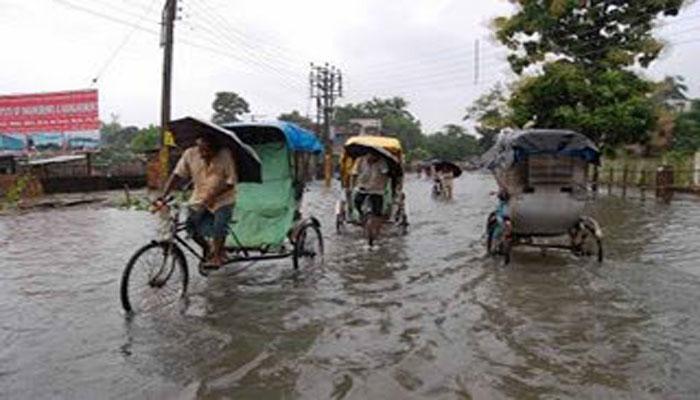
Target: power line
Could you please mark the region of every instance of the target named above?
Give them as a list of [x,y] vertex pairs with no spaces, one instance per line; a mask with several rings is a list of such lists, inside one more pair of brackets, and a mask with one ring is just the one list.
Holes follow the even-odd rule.
[[[233,59],[239,62],[264,69],[281,78],[285,85],[297,89],[303,88],[304,86],[302,79],[285,72],[277,68],[273,65],[252,55],[248,52],[242,51],[232,43],[226,40],[220,41],[220,35],[206,27],[198,25],[193,25],[194,27],[199,28],[202,32],[206,32],[207,35],[198,35],[199,38],[214,46],[209,48],[215,49],[222,47],[226,49],[226,53]],[[218,51],[224,51],[219,48]]]
[[[305,82],[301,77],[290,72],[282,69],[268,60],[262,59],[258,54],[258,50],[245,43],[240,43],[234,42],[232,38],[227,33],[232,33],[230,26],[226,25],[223,28],[210,20],[206,21],[215,28],[219,26],[219,31],[203,25],[196,22],[192,21],[192,26],[197,28],[202,31],[208,33],[213,40],[225,45],[231,50],[245,53],[249,61],[272,71],[284,79],[293,82],[294,86],[305,87]],[[246,47],[243,49],[240,48],[239,44]],[[226,33],[222,36],[221,32]]]
[[99,79],[106,70],[112,63],[116,58],[121,51],[127,44],[131,38],[138,29],[143,21],[145,20],[145,16],[149,14],[152,10],[156,0],[151,0],[149,7],[145,14],[142,15],[142,18],[137,21],[135,26],[130,29],[120,43],[97,72],[94,77],[91,81],[91,86],[93,86],[97,83]]
[[[392,83],[409,83],[418,81],[419,86],[425,86],[425,84],[432,84],[438,82],[450,81],[471,73],[466,64],[457,66],[449,70],[443,70],[443,72],[449,72],[453,71],[457,73],[433,73],[436,71],[431,71],[432,73],[424,75],[410,75],[402,79],[392,79]],[[609,51],[608,49],[602,48],[579,54],[577,56],[581,57]],[[678,34],[682,34],[691,31],[697,30],[700,26],[696,26],[684,31],[675,32]],[[379,81],[370,79],[363,81],[364,83]],[[502,62],[504,67],[510,67],[510,65],[506,62]],[[399,75],[401,71],[397,71],[394,75]]]
[[[96,10],[69,2],[65,0],[55,0],[60,4],[79,11],[119,24],[131,27],[137,30],[149,33],[156,36],[160,35],[160,32],[152,29],[147,28],[126,20],[106,14]],[[237,55],[223,51],[214,47],[208,46],[185,39],[180,39],[179,42],[194,48],[206,51],[210,53],[240,61],[240,59]],[[297,89],[292,89],[297,93]]]
[[[408,61],[390,62],[375,64],[374,65],[384,66],[379,69],[393,68],[396,66],[404,66],[410,63],[410,64],[419,63],[424,64],[433,60],[443,58],[439,56],[437,58],[433,53],[425,59],[415,59]],[[656,29],[661,29],[665,27],[673,25],[683,21],[695,19],[700,17],[700,13],[695,14],[685,15],[680,15],[668,21],[662,26],[656,27]],[[465,49],[461,47],[456,48],[451,48],[449,51],[441,50],[438,54],[442,53],[447,55],[455,52],[464,53]],[[579,36],[595,32],[601,30],[598,28],[594,28],[575,33]],[[495,51],[485,52],[481,52],[482,59],[489,58],[483,56],[490,56],[499,51],[496,47]],[[638,17],[627,22],[630,24],[641,21],[647,19],[647,17]],[[659,12],[661,13],[668,11],[675,10],[675,7],[670,7]],[[585,44],[580,48],[584,48],[591,44]],[[655,17],[651,17],[651,21],[654,22]],[[448,57],[443,57],[450,59],[449,55]],[[369,64],[370,68],[373,64]]]
[[[244,30],[236,29],[236,26],[223,17],[222,13],[213,8],[209,3],[203,0],[196,0],[195,4],[197,3],[208,11],[210,16],[213,16],[230,28],[241,40],[259,44],[257,48],[262,47],[269,51],[273,51],[278,54],[274,55],[276,59],[282,58],[291,61],[301,61],[305,63],[307,62],[299,57],[299,53],[270,41],[265,41],[258,37],[247,35]],[[242,26],[246,22],[239,19],[235,14],[230,16],[231,19],[240,21]]]
[[206,20],[208,16],[208,22],[231,34],[231,36],[237,38],[240,42],[240,44],[248,48],[256,53],[260,53],[266,57],[270,57],[270,61],[278,62],[283,61],[295,66],[294,62],[297,61],[305,65],[306,61],[300,59],[296,55],[292,56],[284,49],[271,43],[265,42],[247,35],[238,29],[221,15],[213,10],[206,2],[194,1],[193,4]]
[[[147,13],[133,11],[131,8],[125,8],[117,6],[113,2],[109,2],[104,0],[90,0],[85,2],[94,5],[98,5],[103,11],[107,11],[104,9],[110,9],[116,11],[116,12],[137,20],[142,22],[147,17],[150,10],[150,8]],[[158,19],[149,19],[149,22],[158,25],[161,23]],[[87,5],[81,4],[85,7]],[[77,2],[77,0],[72,1]]]
[[[405,80],[396,84],[389,84],[389,86],[383,86],[384,89],[397,90],[412,89],[431,88],[440,89],[454,87],[456,88],[468,85],[467,80],[469,76],[469,71],[465,68],[463,72],[456,74],[436,75],[426,78],[421,78],[419,83],[410,84],[416,80]],[[686,44],[700,41],[692,39],[679,42],[675,41],[668,42],[669,45]],[[608,50],[605,49],[598,49],[581,55],[587,55]],[[493,74],[486,76],[489,78],[503,74],[499,73]],[[363,93],[371,93],[371,89],[367,89]],[[504,62],[504,68],[510,65]],[[363,87],[364,82],[358,84]],[[351,91],[353,94],[358,92]],[[392,83],[398,82],[394,80]]]

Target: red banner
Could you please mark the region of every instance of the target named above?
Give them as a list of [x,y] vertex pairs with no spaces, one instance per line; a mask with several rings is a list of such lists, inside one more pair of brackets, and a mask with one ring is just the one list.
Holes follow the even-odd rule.
[[81,90],[49,93],[0,96],[0,133],[15,134],[22,134],[56,132],[65,133],[80,131],[98,130],[100,126],[98,111],[98,90]]

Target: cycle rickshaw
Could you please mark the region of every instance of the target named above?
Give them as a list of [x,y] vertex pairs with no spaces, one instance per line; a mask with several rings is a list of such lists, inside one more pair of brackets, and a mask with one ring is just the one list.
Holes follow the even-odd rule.
[[[305,182],[306,165],[314,155],[319,155],[324,148],[312,133],[291,123],[279,122],[246,124],[242,123],[230,124],[223,127],[188,117],[169,123],[178,147],[185,148],[192,146],[199,135],[207,134],[222,138],[235,156],[239,182],[236,187],[237,195],[230,232],[226,241],[227,265],[239,263],[291,258],[294,270],[313,266],[322,262],[324,249],[319,220],[312,217],[303,218],[300,211]],[[191,245],[186,236],[182,210],[172,199],[168,199],[168,207],[160,212],[164,217],[163,237],[152,241],[135,252],[124,270],[121,283],[121,302],[126,312],[144,311],[172,303],[186,295],[189,277],[188,264],[185,251],[191,254],[200,264],[205,261],[199,249]],[[202,275],[208,275],[202,268],[197,268]]]
[[[389,181],[385,188],[383,198],[382,222],[390,224],[399,228],[402,234],[406,234],[409,225],[403,189],[403,150],[401,144],[396,138],[364,135],[352,137],[345,143],[340,160],[340,175],[343,197],[336,203],[336,232],[342,234],[347,224],[367,227],[368,218],[373,218],[368,210],[370,206],[368,201],[363,202],[363,210],[358,210],[355,205],[354,198],[358,193],[357,188],[352,187],[352,171],[358,159],[366,154],[371,153],[384,160],[389,168]],[[373,245],[375,238],[369,229],[365,229],[369,243]]]
[[458,165],[453,162],[441,159],[434,159],[430,161],[430,167],[433,172],[433,184],[431,192],[432,196],[435,198],[445,199],[450,198],[446,190],[442,177],[446,173],[451,174],[451,178],[457,178],[462,175],[462,170]]
[[506,265],[510,262],[512,248],[516,246],[529,246],[543,249],[552,248],[571,251],[576,256],[595,256],[598,262],[603,262],[602,232],[597,221],[583,214],[589,198],[588,178],[590,165],[599,165],[600,153],[595,144],[582,134],[566,130],[549,130],[533,129],[503,134],[485,157],[488,168],[493,172],[499,187],[497,209],[488,216],[486,233],[487,239],[487,253],[494,255],[503,255]]

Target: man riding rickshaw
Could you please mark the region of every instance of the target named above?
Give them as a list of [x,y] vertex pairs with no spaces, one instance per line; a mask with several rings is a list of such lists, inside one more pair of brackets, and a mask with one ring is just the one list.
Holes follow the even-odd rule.
[[375,136],[355,136],[346,141],[340,161],[341,184],[343,189],[343,197],[338,203],[336,209],[336,226],[338,233],[342,233],[345,223],[363,226],[370,245],[374,244],[375,239],[380,235],[382,226],[388,222],[398,226],[402,233],[406,232],[408,225],[403,188],[403,151],[400,143],[396,138]]
[[[295,271],[309,269],[323,262],[323,240],[318,219],[302,216],[301,205],[308,166],[314,158],[322,154],[323,147],[314,134],[293,124],[279,121],[260,123],[238,123],[221,126],[188,117],[169,123],[177,146],[184,151],[162,196],[154,202],[154,208],[163,218],[162,237],[147,243],[134,253],[123,272],[120,291],[123,308],[128,312],[146,312],[173,304],[186,296],[189,278],[187,251],[198,264],[198,272],[207,277],[210,272],[235,264],[249,266],[255,262],[290,258]],[[179,186],[192,189],[185,218],[183,209],[170,193]]]

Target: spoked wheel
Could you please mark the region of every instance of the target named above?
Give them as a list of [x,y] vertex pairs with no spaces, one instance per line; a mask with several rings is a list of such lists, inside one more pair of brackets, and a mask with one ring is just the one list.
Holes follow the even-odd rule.
[[408,222],[408,218],[405,212],[402,212],[401,215],[399,225],[400,223],[401,234],[403,235],[407,235],[408,233],[408,228],[409,224]]
[[294,242],[293,262],[293,266],[295,270],[312,268],[323,263],[324,247],[323,238],[320,229],[320,225],[315,219],[307,222],[299,229]]
[[127,313],[146,313],[169,307],[176,303],[186,295],[188,280],[187,261],[180,248],[170,242],[152,242],[138,250],[130,259],[123,273],[120,291],[122,306]]
[[497,221],[495,212],[492,212],[489,216],[487,220],[486,235],[486,249],[488,255],[495,255],[494,242],[494,237],[496,225]]
[[337,234],[341,234],[343,231],[344,222],[344,218],[342,214],[337,214],[336,217],[336,232]]
[[365,217],[365,221],[363,225],[366,237],[367,237],[368,243],[370,247],[374,246],[375,242],[376,242],[377,238],[375,231],[375,226],[382,223],[381,218],[372,214],[370,214]]
[[502,232],[496,233],[498,226],[497,218],[495,212],[489,215],[487,222],[486,241],[487,254],[491,256],[498,255],[502,255],[504,259],[504,264],[508,265],[510,263],[513,243],[512,224],[511,220],[508,218],[505,219],[502,227]]
[[574,254],[578,256],[589,257],[595,256],[598,262],[602,263],[604,256],[601,233],[597,223],[592,219],[588,217],[584,217],[579,224],[579,227],[577,232],[576,241],[572,247]]
[[500,251],[504,258],[505,265],[510,265],[513,242],[513,228],[512,221],[507,216],[504,220],[504,230],[502,234],[502,239],[500,245]]

